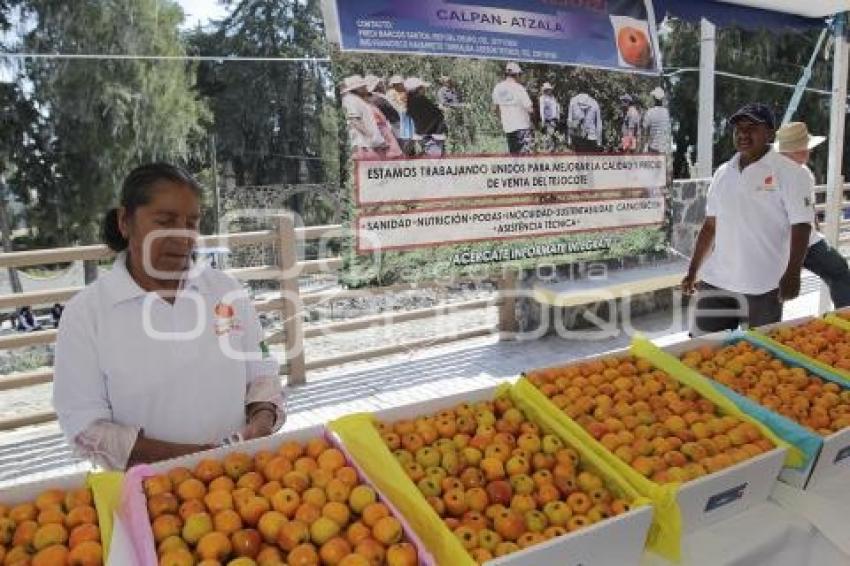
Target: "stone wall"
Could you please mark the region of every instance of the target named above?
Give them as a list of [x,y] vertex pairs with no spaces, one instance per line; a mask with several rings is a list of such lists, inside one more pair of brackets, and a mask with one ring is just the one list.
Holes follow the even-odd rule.
[[[269,215],[290,210],[289,204],[294,196],[301,194],[318,195],[333,205],[333,210],[340,211],[339,190],[330,184],[311,183],[238,186],[231,171],[227,169],[224,174],[222,186],[219,193],[221,219],[227,219],[229,215],[233,215],[233,220],[225,223],[224,229],[231,232],[262,230],[274,228],[274,222]],[[276,250],[273,244],[245,246],[232,251],[228,267],[248,267],[274,264],[276,260]]]
[[706,197],[710,179],[696,179],[694,180],[680,180],[673,183],[671,198],[672,225],[671,236],[671,246],[677,251],[688,257],[692,254],[697,236],[702,224],[705,215]]

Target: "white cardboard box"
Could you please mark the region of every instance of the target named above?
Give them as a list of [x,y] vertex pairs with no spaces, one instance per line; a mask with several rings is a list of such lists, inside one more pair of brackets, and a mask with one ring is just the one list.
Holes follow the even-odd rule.
[[[645,506],[595,524],[589,527],[545,542],[504,557],[494,559],[487,562],[488,566],[624,566],[640,563],[652,515],[652,507]],[[373,413],[379,420],[390,423],[398,420],[433,414],[441,410],[453,407],[464,402],[474,402],[493,399],[498,387],[487,387],[467,392],[392,408]]]
[[81,471],[72,473],[67,475],[59,476],[16,484],[12,482],[5,485],[0,489],[0,504],[7,505],[15,505],[28,502],[34,502],[37,496],[48,489],[54,489],[69,490],[87,487],[87,480],[88,472]]
[[[780,481],[801,489],[806,489],[814,486],[822,480],[837,474],[847,474],[850,480],[850,427],[832,434],[823,439],[823,444],[816,458],[803,470],[783,467],[780,474]],[[719,347],[729,340],[730,333],[718,333],[700,337],[689,342],[673,345],[663,349],[676,357],[686,352],[704,346]],[[795,326],[806,322],[813,317],[806,317],[762,327],[756,330],[765,333],[772,329],[787,326]]]
[[[708,525],[735,515],[767,499],[783,465],[786,449],[777,448],[771,451],[716,472],[685,483],[680,487],[677,498],[681,514],[683,535]],[[590,357],[566,361],[562,364],[547,365],[547,367],[561,367],[605,358],[632,355],[629,349],[621,349]]]
[[[283,432],[267,437],[233,445],[218,448],[149,465],[157,473],[164,473],[176,467],[185,467],[191,470],[202,459],[211,458],[221,460],[228,454],[232,452],[242,452],[252,455],[262,450],[269,450],[275,452],[282,443],[289,441],[305,442],[311,439],[319,437],[327,437],[324,425],[315,425],[306,428]],[[414,543],[417,547],[420,558],[420,565],[429,566],[435,566],[434,557],[427,553],[421,543],[394,507],[377,489],[380,500],[387,504],[393,514],[401,521],[404,528],[406,539]],[[114,535],[113,544],[117,544],[124,548],[129,546],[130,541],[122,539],[133,536],[122,528],[117,528]],[[110,560],[110,566],[132,566],[128,564],[119,564]],[[143,564],[135,566],[157,566],[154,564]],[[151,530],[149,543],[153,543]],[[122,540],[115,540],[116,536]]]

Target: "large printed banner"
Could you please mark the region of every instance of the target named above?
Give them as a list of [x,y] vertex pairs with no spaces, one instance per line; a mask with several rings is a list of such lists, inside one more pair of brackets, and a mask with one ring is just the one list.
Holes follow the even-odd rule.
[[641,72],[656,71],[660,68],[655,46],[654,26],[650,26],[650,5],[642,0],[457,0],[336,0],[337,33],[341,49],[347,50],[504,59],[543,63],[579,65]]
[[332,52],[332,67],[339,91],[341,131],[346,131],[343,174],[352,191],[347,218],[354,235],[344,253],[346,273],[363,272],[378,264],[382,281],[390,281],[400,273],[472,271],[471,266],[509,263],[519,267],[532,267],[542,259],[552,263],[614,258],[664,249],[665,197],[670,139],[666,95],[658,84],[655,34],[645,0],[487,0],[477,1],[409,0],[325,0],[329,36],[338,38]]
[[412,201],[432,201],[477,198],[510,197],[577,192],[606,189],[629,189],[665,186],[665,155],[618,154],[612,155],[543,155],[516,157],[486,156],[454,157],[400,161],[356,161],[355,184],[356,200],[359,205],[385,204]]

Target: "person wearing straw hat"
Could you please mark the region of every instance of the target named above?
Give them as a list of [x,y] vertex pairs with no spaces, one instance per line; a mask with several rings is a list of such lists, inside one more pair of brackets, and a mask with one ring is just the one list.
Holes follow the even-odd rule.
[[387,82],[389,89],[386,94],[387,98],[394,107],[399,113],[406,112],[407,108],[407,92],[404,87],[404,78],[400,75],[394,75],[389,78]]
[[738,152],[714,173],[706,201],[706,216],[698,237],[686,277],[682,281],[683,294],[697,294],[691,334],[696,335],[737,328],[742,323],[755,327],[779,321],[782,316],[782,303],[797,297],[800,289],[800,274],[808,245],[814,213],[811,197],[814,187],[810,174],[772,149],[776,121],[772,112],[765,104],[744,105],[728,119],[734,128],[734,140]]
[[638,149],[641,124],[641,115],[632,96],[628,94],[624,94],[620,98],[623,110],[623,121],[621,131],[622,136],[621,143],[621,150],[629,152],[636,152]]
[[404,86],[407,92],[407,103],[408,113],[414,122],[415,134],[420,140],[423,153],[430,157],[440,157],[444,155],[447,129],[443,112],[437,105],[426,96],[425,91],[430,84],[417,77],[409,77],[404,82]]
[[413,121],[408,113],[407,106],[408,95],[404,85],[404,77],[397,74],[390,77],[387,83],[389,88],[386,94],[386,97],[398,113],[399,117],[398,131],[394,134],[403,153],[408,156],[413,156],[413,145],[412,140],[415,134],[415,129]]
[[670,148],[670,132],[671,122],[668,109],[664,105],[664,101],[666,97],[664,90],[657,86],[650,94],[654,101],[654,106],[646,111],[643,120],[644,138],[646,142],[645,147],[646,151],[654,153],[667,153]]
[[531,116],[533,112],[533,104],[525,88],[520,81],[522,70],[516,62],[508,62],[505,68],[505,78],[494,87],[492,94],[493,107],[498,111],[510,154],[528,154],[532,152],[532,143]]
[[599,152],[603,143],[603,124],[601,111],[598,101],[590,94],[586,92],[581,92],[571,98],[568,108],[568,121],[569,143],[576,152],[583,153]]
[[539,98],[539,112],[543,127],[543,148],[545,152],[553,152],[555,149],[555,134],[561,118],[561,107],[553,93],[553,86],[548,82],[544,82],[541,88],[541,94]]
[[402,151],[396,139],[396,133],[399,128],[400,117],[398,113],[383,93],[384,89],[383,79],[373,75],[367,75],[365,78],[368,94],[364,100],[370,105],[376,124],[384,142],[383,150],[377,150],[381,157],[390,158],[395,158],[402,156]]
[[374,75],[367,75],[365,78],[369,94],[366,100],[371,104],[379,109],[392,126],[394,132],[397,131],[399,118],[398,112],[386,96],[384,83],[383,79]]
[[348,124],[349,138],[353,159],[373,158],[378,156],[387,148],[387,143],[378,126],[372,105],[367,102],[369,94],[367,81],[360,75],[352,75],[343,79],[340,85],[340,92],[342,97],[341,104]]
[[[813,228],[809,241],[809,245],[803,265],[807,269],[822,279],[829,289],[831,298],[836,309],[850,305],[850,269],[846,260],[836,249],[829,245],[821,233]],[[801,122],[792,122],[782,126],[776,133],[776,140],[774,147],[778,152],[800,165],[812,179],[814,185],[814,177],[807,165],[811,151],[826,139],[822,136],[814,136],[809,133],[806,123]],[[818,220],[814,218],[815,228]]]

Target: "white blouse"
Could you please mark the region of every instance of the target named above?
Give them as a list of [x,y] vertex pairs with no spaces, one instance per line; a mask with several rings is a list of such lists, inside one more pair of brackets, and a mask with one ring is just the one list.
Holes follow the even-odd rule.
[[277,427],[282,424],[284,403],[277,360],[268,353],[254,307],[239,282],[222,272],[205,266],[192,266],[172,305],[157,293],[142,290],[127,271],[125,254],[119,254],[111,271],[75,296],[66,306],[59,329],[55,357],[53,401],[63,432],[79,454],[109,468],[124,468],[140,429],[149,438],[177,443],[216,444],[242,429],[246,422],[245,406],[254,402],[272,402],[278,409]]

